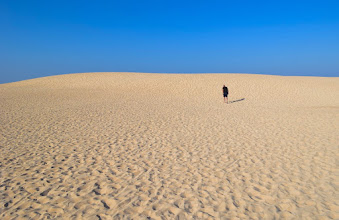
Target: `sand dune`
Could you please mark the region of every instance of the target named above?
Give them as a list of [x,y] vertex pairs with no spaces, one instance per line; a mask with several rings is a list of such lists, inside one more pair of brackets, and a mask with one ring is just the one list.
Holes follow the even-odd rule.
[[[339,78],[305,77],[292,77],[240,74],[199,74],[195,75],[124,73],[86,73],[47,77],[0,85],[0,219],[24,218],[41,219],[209,219],[339,219],[338,196]],[[221,86],[225,83],[230,91],[230,104],[223,103]]]

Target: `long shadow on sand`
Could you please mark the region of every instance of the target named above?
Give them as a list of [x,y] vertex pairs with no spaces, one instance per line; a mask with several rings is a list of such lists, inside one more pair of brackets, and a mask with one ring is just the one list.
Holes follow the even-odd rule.
[[246,99],[244,98],[236,100],[232,101],[229,101],[229,104],[233,104],[231,103],[242,101]]

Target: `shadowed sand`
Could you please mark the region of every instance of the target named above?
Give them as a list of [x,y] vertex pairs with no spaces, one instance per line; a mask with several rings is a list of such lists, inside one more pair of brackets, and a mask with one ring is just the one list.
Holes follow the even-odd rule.
[[[59,218],[66,219],[175,219],[228,219],[272,219],[277,218],[294,219],[338,219],[338,182],[339,78],[270,76],[242,74],[207,74],[189,75],[129,73],[86,73],[54,76],[0,85],[0,219],[9,219],[19,217],[37,219]],[[222,84],[228,85],[230,105],[223,103]]]

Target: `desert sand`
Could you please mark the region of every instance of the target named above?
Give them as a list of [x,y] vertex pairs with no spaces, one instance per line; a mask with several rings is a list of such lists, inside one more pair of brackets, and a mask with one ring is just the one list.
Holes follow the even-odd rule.
[[[243,74],[159,74],[137,73],[85,73],[45,77],[0,85],[0,219],[339,219],[338,180],[339,114],[339,78],[278,76]],[[222,90],[223,83],[228,85],[230,104],[223,103]]]

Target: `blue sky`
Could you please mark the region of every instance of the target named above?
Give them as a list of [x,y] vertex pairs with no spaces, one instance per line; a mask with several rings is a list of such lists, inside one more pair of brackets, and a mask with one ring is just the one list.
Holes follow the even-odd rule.
[[172,73],[249,73],[287,75],[333,76],[339,76],[339,1],[286,0],[282,1],[238,0],[226,1],[175,1],[146,0],[142,1],[83,1],[45,0],[39,1],[1,0],[0,5],[0,25],[2,34],[0,34],[0,83],[15,81],[51,75],[80,72],[122,71]]

